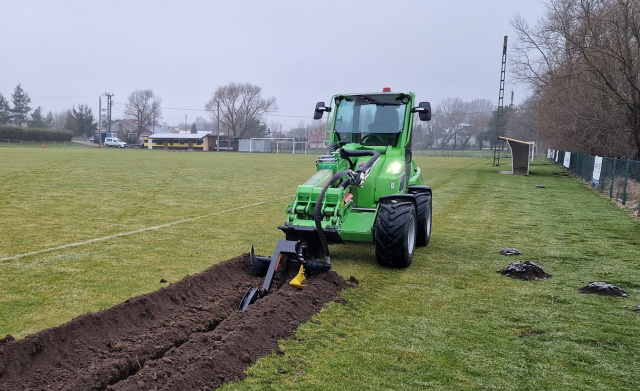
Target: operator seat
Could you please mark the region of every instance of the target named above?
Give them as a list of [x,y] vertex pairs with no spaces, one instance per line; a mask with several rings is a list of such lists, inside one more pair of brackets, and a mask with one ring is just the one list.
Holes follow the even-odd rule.
[[395,145],[400,128],[398,112],[396,106],[380,106],[376,111],[374,122],[368,125],[369,134],[375,134],[374,138],[384,140],[386,146],[391,144]]

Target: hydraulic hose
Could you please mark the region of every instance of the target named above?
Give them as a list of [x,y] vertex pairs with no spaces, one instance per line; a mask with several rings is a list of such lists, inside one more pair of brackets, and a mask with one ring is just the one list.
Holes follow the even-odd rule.
[[345,170],[337,173],[331,177],[331,178],[323,188],[316,202],[314,209],[314,219],[315,223],[325,256],[325,262],[330,264],[330,259],[329,248],[327,240],[323,229],[321,224],[322,222],[322,202],[324,197],[327,190],[331,185],[333,183],[339,179],[352,173],[352,170]]
[[[347,159],[350,157],[373,156],[363,166],[359,167],[355,173],[351,170],[344,170],[337,173],[331,177],[331,178],[323,188],[315,204],[314,211],[314,218],[315,224],[325,257],[325,262],[330,265],[330,256],[328,244],[322,224],[322,203],[326,192],[332,183],[345,176],[351,177],[342,181],[339,186],[343,187],[347,185],[351,182],[352,178],[359,181],[366,172],[370,169],[380,156],[380,152],[373,150],[368,150],[352,151],[340,150],[341,157]],[[328,151],[336,147],[330,143],[327,147]]]
[[[357,168],[356,173],[360,173],[364,174],[370,169],[380,156],[380,152],[373,150],[356,150],[352,151],[344,149],[340,151],[341,157],[346,158],[351,157],[372,156],[372,158],[368,160],[363,166]],[[355,176],[359,179],[359,175]]]

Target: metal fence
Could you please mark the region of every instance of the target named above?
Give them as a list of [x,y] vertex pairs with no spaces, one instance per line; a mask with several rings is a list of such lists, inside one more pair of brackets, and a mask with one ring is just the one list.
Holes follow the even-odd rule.
[[38,141],[30,140],[8,139],[0,139],[0,148],[4,147],[23,148],[37,148],[44,147],[67,148],[82,146],[83,145],[70,141]]
[[620,204],[640,212],[640,161],[625,159],[602,157],[563,151],[549,151],[548,157],[567,168],[576,176],[582,179],[603,194]]

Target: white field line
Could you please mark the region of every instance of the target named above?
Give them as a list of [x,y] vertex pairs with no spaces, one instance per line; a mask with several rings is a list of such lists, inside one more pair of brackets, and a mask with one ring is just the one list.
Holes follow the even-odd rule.
[[116,238],[123,237],[154,230],[158,230],[176,225],[201,219],[228,213],[239,210],[253,207],[265,204],[270,202],[293,197],[290,195],[285,196],[255,203],[237,207],[204,215],[171,222],[149,227],[141,228],[133,231],[120,233],[79,242],[71,243],[49,248],[34,251],[3,258],[0,258],[0,262],[16,260],[22,258],[69,248],[81,246]]

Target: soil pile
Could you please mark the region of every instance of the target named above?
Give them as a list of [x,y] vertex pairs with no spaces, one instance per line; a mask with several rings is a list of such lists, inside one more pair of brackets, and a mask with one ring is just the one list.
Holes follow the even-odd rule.
[[307,320],[327,302],[335,299],[348,284],[333,271],[309,278],[306,289],[298,290],[286,284],[273,287],[270,294],[241,313],[236,310],[242,296],[250,286],[261,286],[262,280],[251,273],[249,257],[245,254],[149,294],[137,297],[106,310],[81,316],[66,324],[31,335],[17,342],[7,335],[0,344],[0,390],[192,390],[216,387],[227,381],[241,379],[247,367],[260,357],[276,349],[278,340],[289,337],[299,325]]
[[578,289],[580,293],[591,294],[596,294],[610,296],[628,297],[628,294],[620,289],[620,288],[614,285],[603,282],[591,282],[583,287]]
[[514,248],[505,248],[500,251],[500,254],[509,256],[512,255],[521,255],[521,253],[518,249]]
[[509,264],[505,269],[497,270],[497,272],[510,277],[519,279],[528,280],[535,280],[547,278],[551,276],[546,273],[542,267],[533,262],[527,261],[519,261]]

